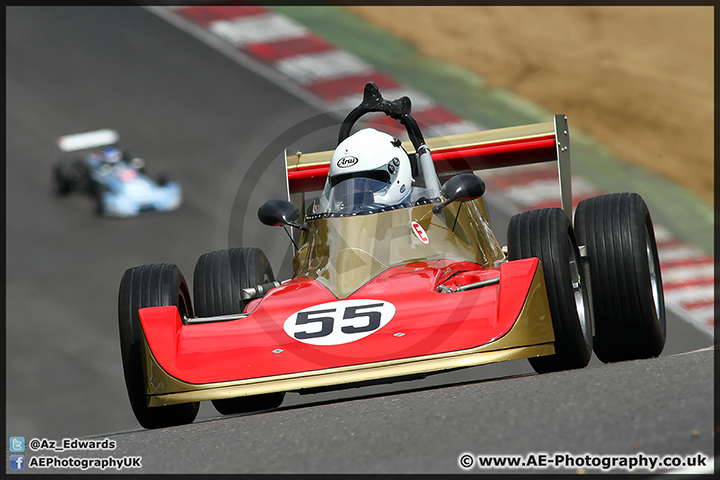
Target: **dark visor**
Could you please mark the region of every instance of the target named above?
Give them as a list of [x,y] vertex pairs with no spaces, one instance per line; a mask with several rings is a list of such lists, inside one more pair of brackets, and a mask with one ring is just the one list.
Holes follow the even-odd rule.
[[390,175],[388,171],[384,169],[381,169],[343,174],[336,175],[329,178],[330,185],[333,187],[345,180],[352,178],[357,178],[359,177],[372,179],[390,184]]

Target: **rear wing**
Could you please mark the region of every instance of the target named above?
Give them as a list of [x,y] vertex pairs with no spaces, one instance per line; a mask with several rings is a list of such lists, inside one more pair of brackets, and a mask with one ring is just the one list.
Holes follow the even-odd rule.
[[[439,137],[426,138],[425,142],[430,149],[438,176],[443,180],[457,174],[501,167],[516,166],[536,163],[556,161],[558,165],[561,206],[572,222],[572,200],[570,173],[569,135],[566,115],[555,115],[552,122],[534,124]],[[286,178],[289,200],[297,205],[301,212],[305,211],[304,193],[314,191],[321,191],[324,187],[333,150],[310,153],[292,153],[285,151]],[[409,155],[414,155],[415,149],[411,141],[404,141],[403,146]]]
[[74,152],[75,151],[113,145],[119,141],[119,135],[117,131],[110,129],[99,130],[62,136],[57,141],[58,148],[64,153]]

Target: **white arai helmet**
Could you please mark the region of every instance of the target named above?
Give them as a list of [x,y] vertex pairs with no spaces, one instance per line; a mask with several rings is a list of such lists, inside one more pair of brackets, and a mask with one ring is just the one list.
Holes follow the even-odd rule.
[[390,135],[371,128],[366,128],[353,134],[341,142],[335,150],[330,163],[328,177],[329,186],[333,187],[345,180],[352,178],[368,178],[385,183],[388,186],[374,192],[374,203],[386,205],[395,205],[406,201],[410,196],[413,179],[409,157],[398,139]]

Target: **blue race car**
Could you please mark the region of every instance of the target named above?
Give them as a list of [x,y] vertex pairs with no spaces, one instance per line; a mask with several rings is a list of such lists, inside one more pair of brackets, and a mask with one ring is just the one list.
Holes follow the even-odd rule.
[[[54,188],[57,195],[66,195],[74,190],[83,191],[93,196],[96,202],[96,212],[102,216],[121,217],[131,217],[146,211],[169,211],[178,209],[182,202],[182,191],[178,182],[170,181],[163,175],[159,175],[156,183],[145,174],[145,160],[122,151],[117,146],[119,136],[115,130],[105,129],[64,136],[57,139],[61,155],[53,171]],[[71,153],[82,152],[82,157],[68,158]]]

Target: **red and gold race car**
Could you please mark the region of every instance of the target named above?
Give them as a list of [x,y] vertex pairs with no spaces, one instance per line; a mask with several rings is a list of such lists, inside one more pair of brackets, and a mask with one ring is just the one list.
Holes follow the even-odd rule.
[[[526,357],[538,373],[586,367],[593,351],[604,362],[658,356],[664,347],[666,330],[663,291],[652,221],[642,197],[632,193],[609,194],[582,200],[572,215],[568,126],[565,116],[556,114],[551,122],[424,139],[405,96],[388,102],[372,82],[365,86],[363,101],[342,121],[336,150],[285,156],[288,198],[268,200],[257,212],[260,222],[292,229],[295,248],[292,279],[278,283],[264,252],[254,247],[230,248],[201,255],[194,269],[192,295],[180,270],[174,264],[151,264],[129,268],[122,277],[119,294],[119,328],[125,381],[133,411],[142,427],[155,428],[190,423],[195,419],[200,401],[210,400],[222,415],[278,408],[286,392],[308,393],[417,378],[454,369]],[[521,212],[510,219],[506,247],[499,245],[491,230],[484,200],[485,184],[474,171],[539,162],[557,162],[561,207]],[[404,142],[372,128],[351,132],[358,119],[369,112],[382,112],[404,125],[410,139]]]

